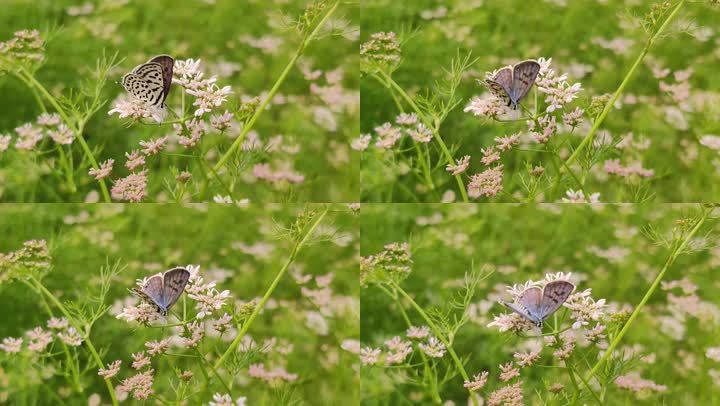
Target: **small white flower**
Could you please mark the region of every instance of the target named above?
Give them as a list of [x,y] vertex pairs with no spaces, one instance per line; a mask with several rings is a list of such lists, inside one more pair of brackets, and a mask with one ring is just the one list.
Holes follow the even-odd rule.
[[445,353],[446,349],[445,345],[436,338],[431,336],[428,340],[428,344],[422,344],[422,343],[418,345],[421,350],[427,355],[431,357],[438,358],[442,357]]
[[381,354],[381,349],[375,349],[368,347],[363,347],[360,352],[360,357],[362,365],[373,365],[377,363]]
[[233,202],[231,196],[214,195],[213,200],[215,203],[224,204],[232,204]]
[[119,118],[131,118],[134,120],[140,120],[144,118],[150,118],[154,120],[158,123],[162,123],[167,112],[166,110],[156,106],[149,105],[138,99],[121,96],[115,102],[114,106],[108,113],[108,116],[118,112]]
[[360,136],[356,138],[351,141],[351,149],[359,151],[363,151],[367,149],[371,140],[371,135],[369,134],[361,134]]

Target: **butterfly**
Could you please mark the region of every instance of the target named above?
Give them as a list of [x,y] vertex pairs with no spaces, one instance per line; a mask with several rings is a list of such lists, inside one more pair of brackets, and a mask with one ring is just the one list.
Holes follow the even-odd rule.
[[533,60],[528,60],[517,63],[513,66],[507,66],[501,69],[491,78],[486,78],[482,83],[497,97],[503,101],[509,108],[511,105],[513,110],[517,109],[517,105],[522,98],[527,94],[534,83],[540,70],[540,64]]
[[156,274],[149,278],[141,288],[132,288],[133,292],[148,302],[155,305],[160,313],[164,316],[167,314],[168,310],[178,299],[184,290],[190,277],[190,272],[186,269],[181,267],[177,267],[162,273]]
[[567,281],[561,280],[547,282],[543,289],[536,286],[530,287],[521,292],[515,303],[511,303],[502,301],[500,303],[522,316],[542,329],[543,322],[552,314],[559,309],[572,293],[575,289],[575,285]]
[[136,67],[129,73],[123,76],[121,83],[128,93],[134,97],[150,105],[158,107],[163,107],[171,87],[174,61],[173,58],[167,55],[160,55],[151,59],[147,62]]

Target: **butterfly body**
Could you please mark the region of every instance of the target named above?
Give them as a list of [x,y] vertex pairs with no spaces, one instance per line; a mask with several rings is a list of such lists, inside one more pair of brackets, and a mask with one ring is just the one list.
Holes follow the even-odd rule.
[[147,62],[136,67],[129,73],[123,76],[121,83],[130,95],[150,105],[158,107],[165,107],[164,103],[168,95],[172,81],[172,75],[174,62],[173,58],[167,55],[160,55],[151,59]]
[[178,299],[184,290],[190,277],[190,273],[187,269],[178,267],[150,277],[141,288],[134,288],[133,292],[148,302],[155,305],[160,313],[165,316],[170,308]]
[[559,309],[575,289],[575,285],[567,281],[561,280],[547,282],[543,289],[536,286],[530,287],[521,292],[515,303],[502,302],[500,303],[522,316],[537,326],[542,328],[543,322],[552,314]]
[[527,94],[534,83],[540,70],[540,64],[533,60],[527,60],[512,66],[507,66],[501,69],[491,78],[486,78],[483,82],[494,95],[499,98],[509,107],[515,110],[520,100]]

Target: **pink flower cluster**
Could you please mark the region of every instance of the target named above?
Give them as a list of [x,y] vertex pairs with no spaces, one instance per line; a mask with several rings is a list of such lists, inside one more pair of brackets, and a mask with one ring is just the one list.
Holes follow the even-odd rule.
[[[63,122],[58,114],[54,113],[52,114],[44,113],[37,117],[36,123],[26,123],[14,129],[17,135],[15,142],[15,149],[29,151],[34,150],[43,139],[47,137],[53,140],[56,144],[63,145],[71,145],[75,138],[75,133]],[[12,140],[12,135],[0,135],[0,152],[7,150]]]
[[16,63],[22,66],[32,65],[43,61],[45,57],[44,52],[44,40],[42,39],[38,30],[23,30],[15,32],[13,38],[4,42],[0,42],[0,59],[4,59],[12,63]]
[[297,380],[298,376],[297,374],[290,373],[281,367],[277,367],[271,370],[266,369],[263,364],[251,364],[248,369],[248,373],[250,377],[262,380],[269,383],[290,382]]
[[[48,320],[47,325],[51,330],[45,330],[39,326],[25,333],[28,340],[26,348],[32,352],[39,353],[44,352],[53,340],[53,330],[55,330],[55,336],[68,346],[82,346],[83,338],[75,328],[70,326],[68,321],[65,317],[60,319],[52,318]],[[10,354],[18,353],[22,351],[23,338],[5,337],[0,345],[0,349]]]

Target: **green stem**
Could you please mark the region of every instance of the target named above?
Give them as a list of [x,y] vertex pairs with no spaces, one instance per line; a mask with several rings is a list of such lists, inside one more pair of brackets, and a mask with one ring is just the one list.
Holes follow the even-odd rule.
[[588,391],[592,396],[596,403],[601,406],[604,405],[602,401],[598,396],[590,385],[588,381],[584,378],[578,372],[573,369],[575,368],[571,368],[571,374],[577,374],[578,377],[585,386]]
[[216,369],[205,357],[196,347],[195,350],[198,355],[201,359],[201,363],[206,363],[209,367],[212,372],[230,396],[232,396],[232,392],[229,386],[228,385],[222,378]]
[[426,161],[425,156],[418,143],[412,140],[413,145],[418,157],[418,161],[420,162],[421,169],[423,173],[425,180],[426,185],[428,186],[431,191],[434,190],[434,186],[430,172],[429,168]]
[[[402,295],[420,315],[428,325],[438,339],[444,344],[454,363],[458,371],[464,380],[465,381],[469,381],[470,379],[461,361],[452,347],[452,343],[448,340],[423,309],[398,285],[393,283],[392,285],[394,289]],[[477,400],[473,393],[470,391],[470,397],[474,405],[477,406]]]
[[[99,368],[104,368],[105,366],[89,337],[89,331],[76,325],[75,324],[72,317],[65,307],[57,299],[39,280],[31,276],[30,279],[35,284],[37,289],[41,291],[61,312],[68,320],[68,321],[79,333],[83,334],[83,342],[91,353],[92,357]],[[109,378],[104,378],[113,405],[118,406],[118,401],[115,395],[115,390]]]
[[215,364],[216,369],[222,366],[225,361],[235,350],[240,343],[242,339],[249,329],[255,319],[262,310],[289,267],[294,261],[301,249],[312,235],[327,213],[328,213],[327,207],[314,221],[304,235],[294,246],[289,256],[260,301],[254,308],[251,314],[239,330],[238,334],[227,349]]
[[179,121],[184,123],[185,119],[185,92],[183,92],[185,91],[181,92],[181,107],[182,117],[182,121]]
[[649,38],[641,52],[619,86],[616,90],[611,99],[605,106],[599,117],[595,121],[590,130],[583,140],[571,155],[565,162],[565,166],[568,166],[574,162],[582,151],[592,143],[596,132],[629,82],[633,74],[640,64],[659,35],[666,27],[671,20],[672,20],[683,5],[686,0],[681,0],[675,7],[658,30]]
[[210,380],[205,366],[202,360],[199,364],[205,383],[204,387],[203,392],[207,392],[207,390],[210,386]]
[[[426,127],[432,131],[433,137],[438,144],[448,164],[455,165],[455,160],[444,142],[440,136],[438,129],[428,120],[411,97],[393,80],[391,76],[386,73],[381,71],[380,74],[383,78],[412,108]],[[460,175],[454,175],[464,203],[470,202],[462,179]]]
[[682,241],[671,253],[663,267],[646,293],[618,334],[614,339],[598,362],[593,367],[584,380],[589,381],[595,375],[603,364],[609,359],[613,352],[629,329],[635,320],[639,315],[644,306],[659,286],[666,272],[669,268],[683,251],[691,239],[696,233],[711,213],[711,209],[704,209],[703,214],[692,229],[685,237]]
[[555,159],[557,159],[561,166],[559,166],[553,159],[551,162],[556,171],[558,175],[556,179],[555,183],[553,187],[553,195],[557,195],[557,193],[561,180],[562,180],[561,173],[562,168],[564,168],[575,182],[578,186],[580,191],[582,191],[585,198],[589,202],[590,195],[585,189],[583,182],[580,181],[575,174],[567,164],[560,156],[557,152],[553,151],[549,151]]
[[581,390],[578,384],[572,369],[568,365],[567,369],[568,369],[570,379],[574,389],[573,400],[570,404],[576,404],[578,398]]
[[[83,390],[80,382],[80,378],[79,367],[74,360],[70,353],[68,348],[66,344],[61,340],[60,342],[63,348],[66,358],[66,362],[72,373],[73,380],[72,382],[75,387],[75,391],[78,393],[82,393]],[[50,317],[54,318],[55,316],[53,311],[44,295],[31,283],[27,280],[22,280],[22,282],[37,294],[41,297],[43,306]]]
[[[80,144],[86,156],[89,160],[94,169],[99,169],[99,166],[92,153],[82,134],[83,129],[82,125],[78,130],[77,134],[76,139]],[[99,182],[102,194],[104,199],[106,203],[111,203],[111,199],[104,179],[100,179]]]
[[302,41],[297,50],[280,75],[270,90],[265,98],[248,121],[243,127],[242,131],[229,148],[216,164],[213,170],[219,171],[226,163],[234,153],[242,144],[246,136],[252,128],[259,117],[264,111],[275,95],[300,56],[302,55],[308,45],[317,35],[329,18],[335,11],[340,3],[337,0],[330,9],[324,16],[312,32]]
[[[402,303],[398,299],[396,295],[393,298],[402,316],[405,321],[408,328],[412,326],[410,319],[403,307]],[[433,399],[436,404],[442,404],[442,399],[438,390],[437,384],[433,384],[431,390],[431,395]],[[422,359],[424,370],[429,374],[430,368],[427,357],[424,352],[420,351],[420,355]]]
[[[435,189],[432,179],[429,167],[424,154],[417,142],[411,140],[413,146],[416,151],[417,156],[420,163],[426,185],[431,190]],[[395,92],[390,89],[390,94],[399,112],[406,113],[402,105],[396,95]],[[389,88],[389,84],[385,83],[376,75],[372,76],[385,86]]]
[[[71,191],[75,192],[77,189],[74,182],[73,175],[73,171],[71,167],[71,161],[69,165],[61,145],[56,144],[56,149],[60,156],[60,163],[65,173],[66,181],[70,187]],[[43,113],[48,113],[45,105],[37,91],[35,86],[27,79],[21,74],[16,73],[15,76],[25,83],[28,88],[30,89],[32,94],[38,105]]]
[[[83,128],[82,126],[77,127],[52,95],[47,91],[43,85],[36,80],[33,76],[28,73],[21,71],[27,81],[43,95],[61,116],[66,125],[75,132],[75,138],[80,144],[87,158],[95,170],[99,169],[99,166],[94,156],[84,139],[82,134]],[[103,178],[99,180],[102,195],[107,203],[111,202],[107,187]]]
[[63,146],[59,144],[55,144],[55,146],[60,158],[60,164],[62,168],[65,173],[66,180],[72,192],[76,192],[77,188],[74,181],[73,175],[73,171],[71,165],[71,163],[66,156],[63,150]]
[[42,112],[46,114],[47,110],[45,106],[34,85],[20,73],[15,73],[15,76],[25,83],[26,85],[31,91]]

